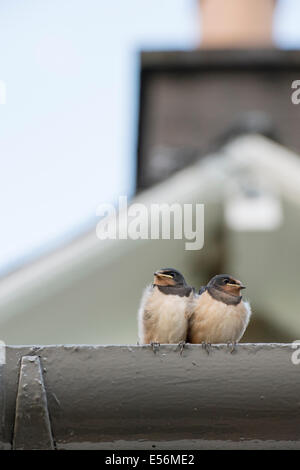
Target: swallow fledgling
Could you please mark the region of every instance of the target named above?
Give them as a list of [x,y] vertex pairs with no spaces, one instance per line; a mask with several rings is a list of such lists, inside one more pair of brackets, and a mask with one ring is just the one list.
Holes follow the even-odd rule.
[[236,344],[242,337],[248,325],[251,314],[250,303],[242,299],[241,290],[246,288],[241,282],[226,274],[220,274],[213,277],[206,286],[201,288],[195,300],[195,308],[190,318],[188,336],[188,342],[193,343],[202,343],[205,347],[213,343],[223,343],[232,344],[232,352],[234,351]]
[[164,268],[154,273],[154,279],[153,284],[148,286],[145,290],[142,298],[138,314],[139,344],[151,344],[155,353],[161,343],[178,343],[182,352],[187,336],[189,318],[193,311],[194,295],[194,289],[187,284],[182,274],[175,269],[169,268]]

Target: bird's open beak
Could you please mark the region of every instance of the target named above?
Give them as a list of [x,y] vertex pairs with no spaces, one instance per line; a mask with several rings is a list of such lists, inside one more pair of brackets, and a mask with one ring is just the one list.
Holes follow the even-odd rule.
[[239,289],[244,289],[247,287],[245,286],[241,283],[241,281],[236,280],[236,283],[235,284],[229,283],[226,285],[234,287],[239,287]]
[[237,280],[235,281],[239,284],[239,288],[241,289],[245,289],[247,287],[243,285],[241,281]]
[[163,272],[158,271],[154,273],[154,276],[163,277],[173,279],[171,275],[164,274]]

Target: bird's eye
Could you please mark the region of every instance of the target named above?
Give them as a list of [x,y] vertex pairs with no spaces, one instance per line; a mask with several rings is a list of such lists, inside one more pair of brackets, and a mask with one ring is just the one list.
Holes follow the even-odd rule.
[[224,279],[223,283],[224,281],[224,284],[228,284],[229,283],[229,279]]

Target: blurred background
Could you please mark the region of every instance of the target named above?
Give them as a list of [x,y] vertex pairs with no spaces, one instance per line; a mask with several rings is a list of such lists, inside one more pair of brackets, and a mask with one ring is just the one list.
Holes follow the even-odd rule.
[[[25,0],[5,0],[0,4],[0,81],[5,84],[5,100],[0,100],[1,220],[0,245],[0,339],[10,344],[92,343],[98,344],[135,343],[137,339],[136,315],[143,288],[152,281],[152,272],[161,267],[172,266],[182,271],[188,282],[198,288],[216,273],[228,272],[245,282],[254,313],[243,341],[290,341],[300,338],[299,240],[300,218],[300,146],[299,133],[300,105],[292,103],[293,81],[300,80],[299,27],[300,3],[296,0],[226,0],[168,0],[99,2],[95,0]],[[100,203],[116,203],[120,194],[143,204],[185,202],[205,203],[205,244],[202,250],[195,252],[184,250],[184,240],[98,240],[96,236],[96,210]]]

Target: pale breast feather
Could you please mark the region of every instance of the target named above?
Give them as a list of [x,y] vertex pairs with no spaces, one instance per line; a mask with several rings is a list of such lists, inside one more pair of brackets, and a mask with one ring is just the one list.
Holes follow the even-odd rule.
[[196,307],[191,319],[190,330],[190,334],[192,342],[198,342],[223,343],[235,341],[239,341],[243,335],[250,319],[251,311],[249,303],[242,301],[236,305],[228,305],[220,301],[213,299],[208,292],[204,292],[198,298]]
[[175,295],[166,295],[155,287],[149,286],[144,293],[139,311],[139,339],[141,343],[149,342],[149,338],[153,341],[164,343],[176,343],[186,339],[188,322],[188,318],[192,311],[189,305],[192,298],[192,292],[190,297]]
[[140,305],[138,312],[138,334],[139,342],[142,343],[144,342],[144,317],[145,307],[149,298],[152,294],[153,290],[153,285],[148,285],[144,290],[141,300]]

